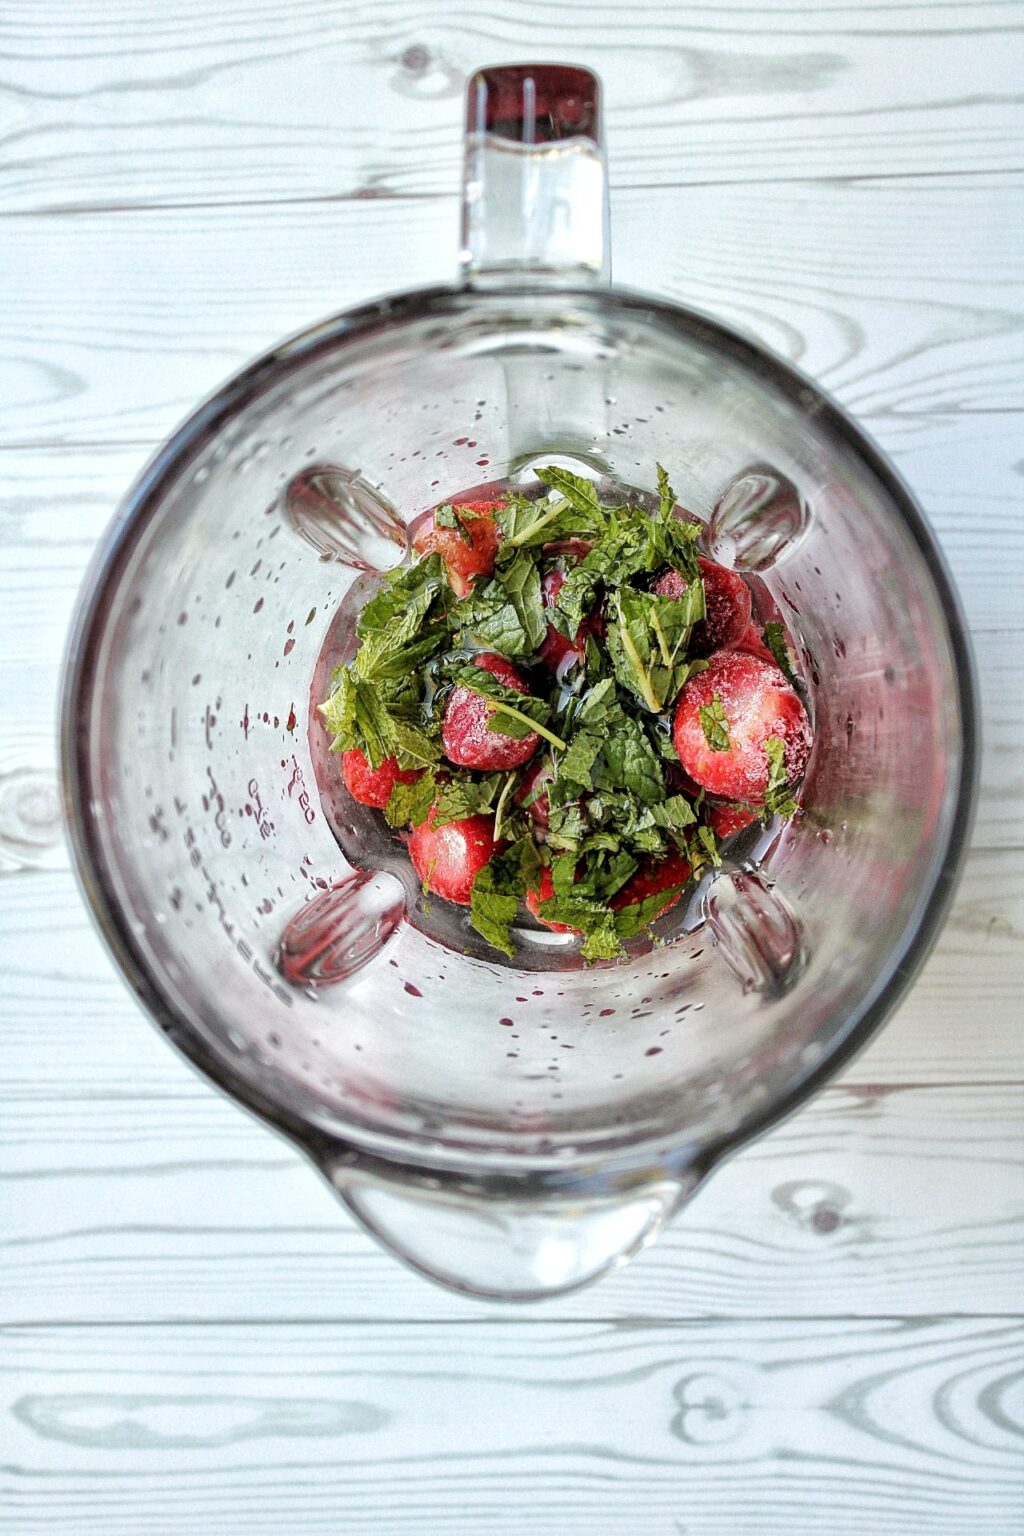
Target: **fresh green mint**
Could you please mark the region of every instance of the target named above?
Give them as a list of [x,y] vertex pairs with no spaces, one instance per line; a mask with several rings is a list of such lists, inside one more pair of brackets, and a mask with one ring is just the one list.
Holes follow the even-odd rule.
[[765,748],[769,769],[768,784],[764,800],[765,812],[788,818],[795,813],[797,806],[786,777],[784,756],[785,752],[784,742],[778,737],[772,736],[765,741]]
[[698,712],[706,742],[712,751],[727,751],[730,746],[727,720],[721,696],[714,694],[710,704],[700,706]]

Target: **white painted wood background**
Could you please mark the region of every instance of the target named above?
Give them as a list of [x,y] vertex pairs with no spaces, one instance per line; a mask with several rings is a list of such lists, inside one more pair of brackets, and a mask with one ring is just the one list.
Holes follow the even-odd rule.
[[713,4],[418,0],[3,0],[0,24],[0,674],[5,743],[48,751],[62,638],[86,560],[120,494],[152,448],[197,398],[282,333],[372,293],[448,276],[453,269],[462,80],[479,63],[547,56],[595,66],[606,81],[617,277],[716,312],[796,360],[860,416],[916,489],[948,552],[970,619],[982,682],[986,751],[975,839],[951,922],[911,997],[875,1044],[803,1113],[732,1161],[650,1254],[594,1290],[529,1313],[478,1305],[427,1287],[370,1245],[293,1155],[189,1072],[146,1024],[104,958],[66,870],[0,875],[0,1531],[5,1536],[348,1536],[521,1536],[1016,1536],[1024,1527],[1024,1060],[1022,1056],[1024,440],[1023,12],[1020,4],[809,0]]

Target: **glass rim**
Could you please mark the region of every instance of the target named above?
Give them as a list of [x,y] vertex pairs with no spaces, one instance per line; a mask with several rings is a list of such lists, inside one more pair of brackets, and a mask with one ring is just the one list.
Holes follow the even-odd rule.
[[[722,322],[655,295],[616,285],[553,285],[510,278],[499,283],[437,285],[390,295],[337,313],[294,334],[229,378],[181,423],[138,474],[99,544],[79,595],[64,658],[59,723],[61,778],[73,866],[94,922],[132,991],[180,1053],[213,1084],[301,1147],[322,1167],[350,1156],[366,1171],[456,1191],[481,1189],[514,1197],[608,1193],[608,1172],[646,1166],[652,1179],[678,1176],[672,1153],[703,1175],[727,1156],[783,1119],[831,1079],[872,1036],[903,996],[939,935],[969,843],[980,764],[977,689],[967,630],[955,588],[933,533],[908,487],[869,436],[823,389],[793,366]],[[352,341],[369,339],[427,318],[452,316],[488,304],[525,306],[540,300],[615,311],[642,321],[655,319],[681,339],[700,342],[748,369],[834,436],[879,480],[922,558],[940,605],[953,658],[961,729],[959,772],[946,837],[932,864],[927,886],[888,954],[885,966],[828,1047],[783,1093],[756,1108],[739,1126],[698,1150],[680,1129],[582,1150],[574,1157],[504,1151],[492,1170],[481,1146],[439,1149],[436,1136],[389,1133],[363,1141],[355,1125],[327,1133],[238,1074],[164,994],[147,964],[116,894],[90,807],[92,783],[85,732],[79,727],[93,705],[96,657],[105,628],[106,594],[119,579],[168,486],[248,405],[296,370]]]

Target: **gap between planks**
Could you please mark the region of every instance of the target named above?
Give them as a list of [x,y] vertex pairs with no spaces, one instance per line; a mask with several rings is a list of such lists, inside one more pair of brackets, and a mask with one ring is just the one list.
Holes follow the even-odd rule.
[[[401,1329],[561,1328],[569,1330],[598,1327],[619,1331],[717,1328],[724,1326],[847,1324],[901,1324],[928,1326],[961,1323],[1013,1324],[1024,1320],[1024,1311],[890,1311],[837,1313],[829,1312],[773,1312],[764,1314],[704,1313],[697,1317],[692,1314],[594,1312],[576,1316],[554,1316],[545,1312],[545,1301],[524,1303],[508,1302],[506,1314],[491,1312],[475,1317],[438,1318],[429,1314],[418,1316],[405,1309],[399,1317],[391,1313],[365,1314],[332,1320],[319,1315],[272,1316],[236,1313],[195,1318],[155,1314],[147,1317],[108,1320],[92,1318],[70,1320],[58,1318],[0,1320],[0,1340],[45,1332],[66,1334],[98,1332],[129,1333],[148,1330],[173,1331],[269,1330],[382,1327]],[[602,1279],[592,1282],[592,1294],[601,1288]],[[588,1294],[589,1286],[576,1294]]]
[[[57,203],[33,209],[0,209],[0,222],[129,213],[143,215],[156,213],[281,208],[287,207],[304,208],[385,202],[391,204],[450,201],[454,193],[440,189],[426,192],[396,191],[368,186],[350,192],[302,196],[223,198],[133,201],[129,199],[81,203]],[[615,178],[614,192],[652,192],[660,195],[695,189],[729,189],[750,186],[760,189],[794,185],[814,188],[849,185],[947,180],[958,183],[986,178],[1015,178],[1024,174],[1024,166],[944,168],[932,171],[856,172],[823,176],[803,175],[738,178],[695,177],[653,182]]]

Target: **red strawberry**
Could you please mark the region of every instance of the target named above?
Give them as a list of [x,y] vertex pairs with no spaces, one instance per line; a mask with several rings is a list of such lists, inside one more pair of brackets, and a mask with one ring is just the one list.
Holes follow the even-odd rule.
[[[778,667],[750,654],[721,650],[711,657],[707,669],[690,678],[679,697],[673,729],[674,746],[685,771],[711,794],[758,804],[763,800],[768,784],[769,766],[764,744],[772,736],[784,742],[784,764],[788,782],[794,783],[804,772],[812,741],[811,727],[803,704]],[[721,703],[729,745],[717,751],[708,742],[699,712],[701,707],[710,708],[717,696]]]
[[722,803],[710,806],[708,810],[708,821],[717,838],[721,841],[729,839],[758,819],[754,812],[742,806]]
[[684,772],[680,764],[667,761],[663,765],[663,771],[667,788],[671,794],[682,794],[692,801],[697,799],[701,792],[701,787],[691,779],[689,775]]
[[540,836],[547,828],[550,809],[548,795],[541,786],[550,783],[554,776],[550,762],[543,759],[529,770],[526,776],[516,791],[514,798],[520,805],[524,805],[533,822],[535,837]]
[[[539,652],[539,660],[553,672],[562,672],[575,663],[582,660],[585,652],[586,626],[581,624],[574,641],[570,641],[553,626],[548,624],[546,637]],[[545,608],[554,606],[565,579],[564,573],[554,568],[542,577],[542,595]]]
[[342,769],[344,781],[350,794],[361,804],[381,809],[386,807],[395,782],[406,784],[414,783],[421,775],[422,770],[401,770],[395,757],[386,757],[378,768],[372,768],[363,753],[357,749],[349,749],[342,754]]
[[592,545],[590,541],[576,537],[570,537],[553,541],[543,546],[544,552],[550,554],[561,554],[571,556],[575,561],[583,558],[590,552]]
[[456,595],[461,598],[469,594],[476,577],[492,573],[499,540],[498,528],[493,514],[503,503],[497,500],[468,502],[453,506],[456,517],[471,542],[467,543],[459,529],[437,527],[433,512],[427,513],[413,524],[412,544],[419,554],[439,553],[444,563],[449,582]]
[[[487,724],[495,706],[463,685],[454,689],[445,708],[442,724],[442,741],[445,754],[451,762],[460,766],[487,771],[515,768],[526,762],[536,750],[540,740],[539,734],[531,731],[521,739],[490,730]],[[504,658],[494,653],[481,653],[473,658],[473,664],[489,672],[507,687],[528,696],[530,690],[516,668]]]
[[736,642],[735,649],[745,653],[757,656],[771,663],[776,664],[771,652],[764,643],[761,632],[754,623],[748,625],[740,639]]
[[[751,595],[745,582],[738,573],[700,556],[698,563],[704,587],[706,617],[694,626],[689,647],[694,655],[707,655],[717,649],[735,645],[751,620]],[[688,586],[681,574],[673,569],[667,569],[654,585],[654,591],[664,596],[680,598]]]
[[534,917],[552,931],[563,933],[573,933],[581,931],[569,925],[550,920],[541,913],[539,909],[541,903],[555,895],[550,867],[546,866],[541,869],[537,885],[526,892],[526,905]]
[[615,911],[647,900],[663,891],[668,892],[664,903],[655,915],[660,915],[676,904],[680,898],[681,890],[672,888],[684,886],[690,880],[691,870],[689,863],[681,853],[674,851],[659,860],[650,860],[637,871],[611,901],[610,905]]
[[434,828],[435,809],[431,809],[426,821],[405,836],[410,858],[419,879],[433,892],[444,899],[463,905],[469,905],[474,879],[496,851],[493,817],[481,813]]

